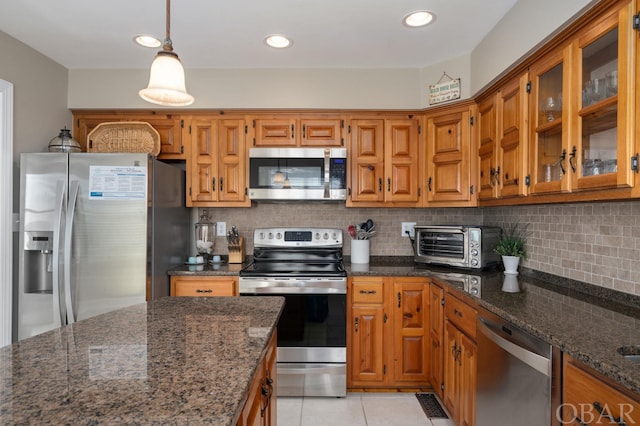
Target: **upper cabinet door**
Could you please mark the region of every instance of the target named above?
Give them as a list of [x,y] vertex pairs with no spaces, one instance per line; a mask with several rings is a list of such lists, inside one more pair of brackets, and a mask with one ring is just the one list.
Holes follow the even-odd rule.
[[632,186],[633,178],[630,166],[633,144],[634,96],[634,58],[637,35],[632,28],[633,10],[633,2],[629,2],[623,7],[613,10],[586,28],[577,38],[573,52],[573,59],[576,73],[571,92],[579,97],[573,104],[578,106],[573,114],[576,129],[568,152],[571,187],[574,190]]
[[570,189],[567,176],[568,158],[568,141],[570,137],[568,121],[569,115],[567,106],[570,100],[568,63],[570,48],[554,51],[536,63],[531,68],[531,94],[530,98],[531,122],[531,144],[529,154],[529,162],[531,194],[566,191]]
[[218,171],[219,175],[218,182],[218,201],[225,202],[242,202],[248,199],[246,192],[246,145],[245,138],[246,128],[245,121],[241,119],[226,119],[218,121]]
[[342,147],[344,143],[342,134],[342,130],[344,126],[344,120],[331,118],[301,118],[300,124],[302,135],[300,142],[300,146],[323,147]]
[[498,97],[498,130],[497,147],[498,167],[495,172],[495,181],[498,188],[499,197],[523,196],[527,194],[527,189],[525,177],[528,173],[527,159],[528,155],[528,104],[527,85],[529,77],[526,73],[521,76],[510,81],[500,89]]
[[471,133],[471,118],[474,107],[465,106],[456,108],[446,109],[433,115],[427,115],[427,174],[426,178],[427,196],[427,207],[431,203],[436,203],[440,206],[472,205],[476,201],[471,186],[471,176],[476,167],[471,168],[470,153],[475,151],[472,147],[474,140]]
[[384,119],[352,119],[351,124],[350,158],[351,166],[350,188],[351,190],[351,202],[378,202],[384,200],[383,184],[384,172]]
[[272,118],[257,118],[253,120],[253,124],[255,136],[253,145],[257,147],[280,146],[290,147],[298,145],[295,136],[295,130],[296,119],[289,117],[274,117]]
[[385,171],[386,180],[384,184],[386,193],[385,201],[402,202],[412,202],[417,203],[419,198],[418,191],[419,128],[417,119],[390,119],[385,121]]
[[497,130],[497,104],[498,94],[495,94],[480,102],[478,106],[479,141],[478,157],[479,159],[479,191],[478,196],[480,200],[484,200],[497,198],[499,193],[499,180],[496,179],[496,173],[499,169]]

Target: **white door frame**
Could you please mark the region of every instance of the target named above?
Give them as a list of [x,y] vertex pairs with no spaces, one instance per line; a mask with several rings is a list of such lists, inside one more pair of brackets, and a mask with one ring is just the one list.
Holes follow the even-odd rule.
[[12,219],[13,207],[13,85],[7,81],[0,79],[0,313],[0,347],[10,344],[12,335],[12,290],[13,286],[12,269],[13,233]]

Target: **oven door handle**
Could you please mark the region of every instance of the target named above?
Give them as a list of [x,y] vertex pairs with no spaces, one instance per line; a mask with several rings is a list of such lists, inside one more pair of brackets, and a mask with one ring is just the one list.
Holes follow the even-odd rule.
[[346,294],[346,289],[322,287],[262,287],[264,288],[240,289],[240,295],[254,295],[258,294],[262,295],[269,294],[275,295],[292,294],[322,295],[325,294]]
[[331,151],[328,147],[324,151],[324,190],[323,199],[330,199],[330,179]]
[[319,374],[336,373],[345,368],[345,364],[335,364],[337,365],[323,364],[318,365],[306,364],[306,368],[301,368],[291,367],[287,365],[283,365],[279,363],[277,366],[277,372],[279,375],[294,374]]

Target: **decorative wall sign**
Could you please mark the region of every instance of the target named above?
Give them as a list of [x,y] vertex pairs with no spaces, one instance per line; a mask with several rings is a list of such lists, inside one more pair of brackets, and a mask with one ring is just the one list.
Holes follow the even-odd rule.
[[[460,78],[454,79],[449,76],[445,72],[437,83],[429,86],[429,103],[431,105],[461,98],[460,97]],[[441,81],[447,76],[448,81]]]

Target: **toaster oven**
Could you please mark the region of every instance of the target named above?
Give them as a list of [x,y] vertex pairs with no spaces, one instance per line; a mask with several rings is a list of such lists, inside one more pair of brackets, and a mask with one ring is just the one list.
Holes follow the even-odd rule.
[[420,263],[475,269],[482,269],[499,264],[500,256],[493,251],[499,239],[501,230],[499,227],[477,226],[433,226],[415,226],[415,262]]

